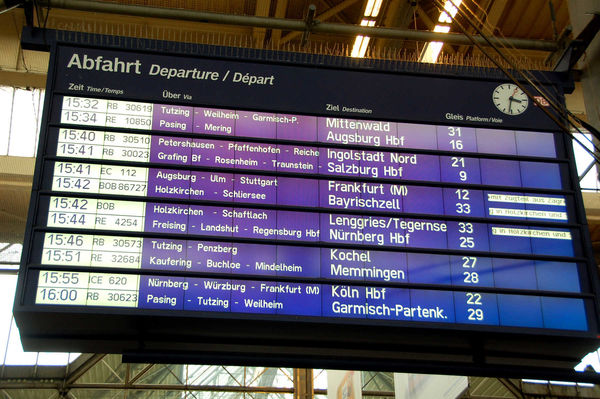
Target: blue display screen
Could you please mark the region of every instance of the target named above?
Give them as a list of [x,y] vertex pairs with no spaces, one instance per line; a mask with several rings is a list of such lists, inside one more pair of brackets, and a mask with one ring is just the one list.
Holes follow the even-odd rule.
[[[572,194],[560,193],[570,187],[566,164],[555,161],[554,133],[423,125],[299,115],[129,102],[101,104],[90,98],[58,97],[60,128],[52,129],[54,160],[45,164],[52,176],[43,183],[53,195],[43,196],[46,228],[69,228],[71,232],[46,232],[39,262],[45,265],[61,265],[76,258],[80,266],[138,269],[141,274],[124,301],[92,303],[86,300],[85,305],[354,319],[368,319],[587,330],[586,317],[577,317],[561,326],[553,320],[561,310],[572,308],[572,315],[585,315],[584,299],[543,297],[547,292],[582,293],[579,257],[581,249],[574,230],[565,226],[573,219]],[[132,113],[111,131],[97,130],[108,126],[112,110]],[[203,273],[218,276],[263,276],[277,279],[263,281],[194,277]],[[41,304],[53,303],[46,291],[57,287],[38,286],[36,301]],[[144,276],[143,270],[167,270],[181,277]],[[411,148],[444,151],[455,155],[404,152]],[[162,135],[176,128],[192,134],[184,137]],[[387,286],[351,286],[351,281],[381,283]],[[94,130],[67,127],[81,124],[84,117]],[[106,233],[115,230],[127,235],[118,241]],[[285,137],[286,144],[259,141]],[[515,159],[495,158],[487,154],[512,155]],[[343,148],[358,142],[368,149]],[[486,157],[463,156],[461,152],[480,153]],[[78,299],[57,302],[81,306]],[[165,235],[173,238],[148,238],[144,234]],[[280,282],[287,277],[307,282]],[[253,141],[231,140],[246,136]],[[518,157],[525,153],[537,160]],[[441,287],[436,290],[415,287]]]
[[[32,270],[28,304],[40,308],[131,311],[154,310],[194,318],[212,317],[270,320],[397,326],[413,325],[465,330],[588,333],[594,331],[592,289],[587,278],[589,265],[574,176],[562,137],[545,123],[535,125],[541,111],[532,107],[521,116],[476,117],[478,103],[462,113],[446,111],[430,119],[382,104],[365,89],[365,103],[372,102],[372,108],[329,109],[276,94],[284,88],[268,89],[278,81],[265,76],[254,103],[232,99],[238,88],[229,86],[218,99],[199,89],[188,98],[176,72],[158,95],[148,83],[132,90],[138,76],[121,83],[125,94],[99,93],[83,88],[68,89],[67,77],[57,77],[55,90],[49,96],[36,189],[31,235],[32,248],[22,267]],[[77,67],[77,57],[67,51],[56,62],[69,61],[65,69]],[[139,55],[139,74],[164,79],[145,70],[147,55]],[[491,99],[493,83],[472,84]],[[213,81],[233,84],[222,70]],[[90,82],[102,74],[100,69],[89,72]]]

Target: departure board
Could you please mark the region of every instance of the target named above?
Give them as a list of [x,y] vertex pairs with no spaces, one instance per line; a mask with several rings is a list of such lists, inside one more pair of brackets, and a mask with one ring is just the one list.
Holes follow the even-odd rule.
[[[353,347],[362,328],[381,344],[395,335],[400,342],[426,334],[457,338],[468,335],[466,354],[475,354],[471,340],[531,343],[566,342],[565,350],[577,354],[597,344],[596,276],[571,152],[562,134],[536,103],[498,105],[503,89],[512,100],[520,89],[505,82],[462,77],[446,77],[240,59],[155,53],[148,51],[82,47],[58,43],[54,48],[15,314],[26,346],[82,351],[107,340],[109,350],[123,352],[153,342],[157,350],[192,348],[189,340],[178,346],[173,342],[210,324],[211,343],[220,335],[232,343],[262,342],[259,331],[268,330],[268,344],[306,348],[297,335],[319,329]],[[416,87],[411,97],[382,96]],[[170,337],[168,346],[158,343],[160,333]],[[39,326],[46,317],[63,321]],[[449,103],[447,88],[458,88]],[[314,82],[310,96],[305,82]]]

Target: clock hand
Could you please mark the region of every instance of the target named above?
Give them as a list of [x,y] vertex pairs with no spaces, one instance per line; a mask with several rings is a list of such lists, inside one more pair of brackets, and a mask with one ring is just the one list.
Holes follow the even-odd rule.
[[514,97],[513,96],[512,94],[511,97],[510,95],[508,99],[509,101],[509,106],[508,110],[510,114],[512,106],[513,101],[515,101]]

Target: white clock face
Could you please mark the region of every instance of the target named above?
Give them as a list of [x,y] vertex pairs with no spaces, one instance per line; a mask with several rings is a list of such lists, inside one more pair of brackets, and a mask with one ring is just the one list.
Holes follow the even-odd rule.
[[529,101],[527,96],[517,85],[510,83],[506,83],[500,85],[494,89],[492,97],[495,105],[500,111],[508,115],[518,115],[522,113],[527,109]]

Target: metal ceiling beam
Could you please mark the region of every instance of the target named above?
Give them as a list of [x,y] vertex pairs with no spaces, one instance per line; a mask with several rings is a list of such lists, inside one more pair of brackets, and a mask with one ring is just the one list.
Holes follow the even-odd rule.
[[[255,10],[255,16],[262,17],[266,17],[269,15],[271,0],[257,0]],[[266,35],[266,29],[259,27],[253,27],[253,38],[255,45],[261,46],[264,44],[264,40]]]
[[65,385],[71,385],[103,359],[107,354],[94,354],[87,360],[65,378]]
[[[79,0],[46,0],[37,3],[45,7],[69,9],[73,10],[116,14],[165,19],[183,20],[207,23],[225,24],[287,30],[302,32],[310,29],[312,33],[323,33],[347,35],[352,36],[360,34],[372,37],[424,41],[440,41],[455,45],[472,45],[471,40],[463,34],[426,32],[410,30],[376,27],[371,27],[321,22],[311,27],[307,27],[305,21],[278,18],[225,14],[179,9],[172,9]],[[490,38],[491,43],[498,46],[507,45],[516,48],[552,52],[558,49],[557,43],[551,41],[511,38],[500,39]],[[488,45],[485,39],[479,36],[473,36],[477,44]]]
[[[278,0],[276,4],[275,11],[275,18],[284,18],[286,14],[288,4],[288,0]],[[271,33],[271,40],[277,47],[280,43],[282,31],[278,29],[274,29]]]
[[[437,23],[432,20],[426,12],[421,6],[417,4],[416,9],[417,13],[421,19],[427,26],[427,27],[430,31],[434,30]],[[455,53],[454,49],[450,46],[444,46],[444,48],[445,52],[451,54],[456,54]],[[445,44],[451,44],[447,42],[446,42]]]
[[[316,16],[316,21],[326,20],[338,14],[342,11],[360,0],[346,0],[320,14]],[[299,36],[303,33],[296,31],[297,32],[292,32],[286,35],[281,39],[281,43],[284,43],[293,39]],[[307,31],[305,23],[303,31]],[[315,25],[309,27],[312,29]],[[324,24],[319,22],[318,24]]]
[[519,399],[523,399],[524,397],[522,390],[510,380],[505,378],[498,378],[498,380],[515,398]]
[[[399,29],[408,29],[413,18],[414,14],[414,9],[408,1],[404,0],[391,0],[387,2],[387,7],[378,26],[387,27],[395,27]],[[383,50],[387,48],[400,46],[405,42],[401,41],[395,41],[379,38],[372,41],[371,47],[377,49]]]
[[[481,25],[484,32],[488,32],[485,27],[487,26],[492,30],[487,34],[492,35],[491,31],[495,31],[498,24],[498,21],[502,14],[506,6],[508,0],[485,0],[485,2],[482,1],[476,11],[477,17],[479,21],[482,21]],[[464,53],[471,47],[467,46],[461,46],[457,49],[459,53]],[[469,29],[468,32],[474,33],[473,29]]]
[[148,364],[147,366],[143,368],[140,372],[135,375],[134,377],[127,381],[126,385],[133,385],[153,367],[154,367],[154,364]]
[[[342,23],[347,23],[351,24],[353,22],[346,18],[345,18],[338,13],[332,16],[339,22]],[[331,0],[320,0],[320,2],[324,4],[326,9],[330,9],[336,6],[334,5],[336,4],[331,4]]]
[[279,394],[294,394],[294,388],[266,387],[225,386],[205,385],[168,384],[157,383],[155,384],[138,384],[112,383],[76,383],[68,385],[64,385],[60,382],[54,382],[43,380],[22,380],[18,381],[0,381],[0,389],[12,390],[17,389],[40,390],[61,390],[65,389],[70,390],[78,389],[93,390],[122,390],[139,391],[143,390],[156,391],[184,391],[246,393]]
[[[0,390],[14,390],[18,389],[35,390],[59,390],[63,388],[71,389],[99,390],[144,391],[174,391],[236,393],[247,393],[251,394],[255,393],[270,394],[292,394],[296,391],[293,387],[289,388],[258,386],[249,387],[239,386],[231,386],[172,384],[136,384],[114,383],[79,383],[63,386],[60,382],[56,382],[45,380],[31,380],[21,379],[18,381],[0,381]],[[362,391],[362,396],[388,397],[393,399],[394,391]],[[327,395],[327,389],[314,389],[314,395]]]
[[492,4],[490,9],[487,14],[487,18],[484,20],[485,24],[489,25],[490,29],[495,30],[497,26],[499,21],[503,14],[508,4],[508,0],[495,0]]

